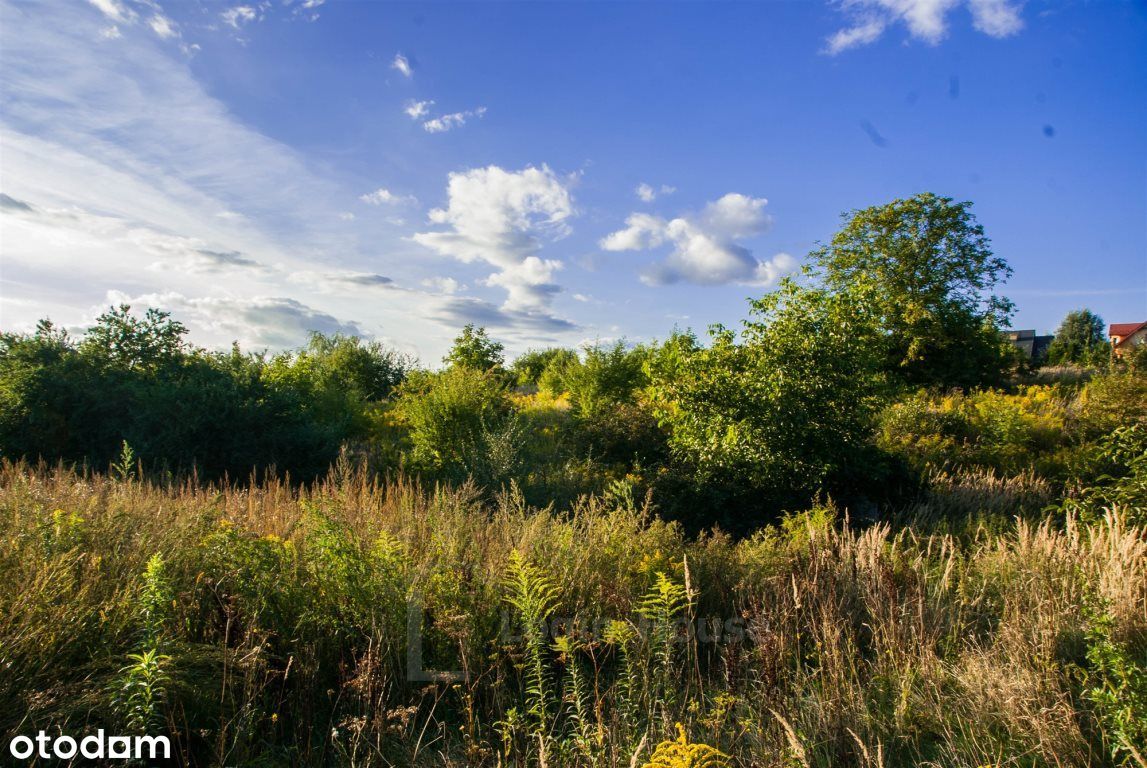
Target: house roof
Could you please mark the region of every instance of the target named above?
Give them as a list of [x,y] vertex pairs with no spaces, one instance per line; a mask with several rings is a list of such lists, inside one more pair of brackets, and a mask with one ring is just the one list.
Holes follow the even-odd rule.
[[1141,329],[1147,327],[1147,321],[1135,323],[1114,323],[1109,326],[1109,337],[1120,337],[1120,344]]

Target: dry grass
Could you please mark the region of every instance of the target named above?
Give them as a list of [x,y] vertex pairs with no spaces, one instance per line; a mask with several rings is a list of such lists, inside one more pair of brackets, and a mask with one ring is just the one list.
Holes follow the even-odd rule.
[[[1116,510],[1094,524],[1015,522],[944,535],[833,523],[831,510],[815,510],[739,543],[717,534],[692,541],[645,510],[586,498],[568,517],[528,508],[512,490],[490,504],[471,487],[424,489],[407,480],[378,483],[344,465],[324,484],[300,492],[275,482],[244,488],[169,488],[4,464],[0,478],[0,728],[8,733],[124,727],[116,689],[128,656],[157,628],[171,681],[160,692],[160,712],[186,760],[196,765],[536,765],[637,766],[683,722],[690,741],[708,743],[744,766],[1083,766],[1116,764],[1110,753],[1118,737],[1084,694],[1095,683],[1087,654],[1096,612],[1111,619],[1110,641],[1136,659],[1147,649],[1147,533]],[[649,631],[624,640],[590,631],[571,635],[573,650],[545,654],[548,727],[539,733],[522,720],[529,705],[522,642],[507,633],[506,570],[513,550],[541,568],[558,591],[559,634],[618,620]],[[998,516],[1044,494],[1038,479],[940,477],[932,516],[973,508]],[[638,614],[659,572],[692,592],[688,605],[676,615],[667,657]],[[468,673],[455,685],[407,679],[407,608],[416,595],[424,608],[422,644],[427,664]],[[144,612],[147,561],[161,555],[171,607]],[[574,694],[572,665],[584,685]]]

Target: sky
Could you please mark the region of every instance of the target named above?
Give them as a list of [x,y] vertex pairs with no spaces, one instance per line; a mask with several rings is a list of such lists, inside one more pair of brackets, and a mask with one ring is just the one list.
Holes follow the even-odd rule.
[[838,229],[846,212],[927,191],[973,203],[973,212],[1015,274],[1003,290],[1018,306],[1012,326],[1051,332],[1069,310],[1088,306],[1112,323],[1147,320],[1147,3],[994,0],[884,0],[720,2],[423,2],[264,0],[260,3],[157,0],[0,0],[0,329],[28,330],[43,316],[78,331],[112,304],[162,308],[190,327],[193,343],[275,350],[299,345],[311,330],[372,337],[435,366],[463,324],[482,324],[514,354],[531,347],[663,338],[673,330],[739,323],[748,307]]

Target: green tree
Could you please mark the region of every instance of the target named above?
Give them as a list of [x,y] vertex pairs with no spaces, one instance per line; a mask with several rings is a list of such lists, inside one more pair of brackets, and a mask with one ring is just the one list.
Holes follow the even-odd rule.
[[316,404],[316,387],[275,380],[262,356],[242,354],[236,347],[229,353],[208,353],[183,343],[184,327],[154,309],[140,319],[123,306],[111,309],[77,342],[44,320],[32,334],[0,334],[0,452],[7,456],[82,462],[96,468],[106,468],[126,439],[147,466],[196,471],[203,477],[245,477],[254,469],[276,468],[302,480],[312,478],[328,466],[349,434],[350,419],[315,418],[324,409]]
[[723,482],[786,501],[813,493],[831,480],[864,470],[861,461],[885,384],[874,330],[863,307],[866,291],[832,292],[822,288],[808,288],[786,278],[777,291],[754,302],[740,335],[719,326],[713,328],[711,346],[699,349],[686,335],[657,350],[650,359],[651,393],[655,412],[670,432],[669,445],[676,456],[696,469],[698,483]]
[[998,382],[1012,359],[998,329],[1006,326],[1013,308],[1010,301],[994,294],[994,289],[1012,273],[1005,260],[993,254],[989,240],[971,212],[971,204],[927,193],[846,214],[845,226],[827,244],[811,252],[816,274],[830,291],[847,293],[864,284],[867,304],[865,308],[877,326],[886,369],[907,384],[969,387]]
[[371,413],[377,404],[389,397],[404,379],[413,364],[408,358],[376,342],[339,334],[329,336],[313,332],[305,348],[276,355],[268,365],[264,376],[273,386],[291,390],[307,416],[347,437],[364,437],[370,428]]
[[466,324],[459,336],[455,338],[453,346],[443,362],[453,367],[469,368],[478,371],[502,370],[504,362],[504,344],[490,339],[484,327],[477,327],[473,324]]
[[175,362],[187,348],[183,337],[189,332],[184,325],[172,319],[169,313],[153,308],[147,309],[142,319],[132,314],[130,305],[122,304],[109,310],[97,317],[96,324],[85,333],[80,351],[102,358],[112,365],[128,369],[148,368],[152,370]]
[[1048,362],[1055,365],[1066,364],[1088,365],[1105,362],[1110,354],[1110,347],[1105,334],[1106,328],[1103,319],[1086,308],[1069,312],[1061,323],[1048,350]]

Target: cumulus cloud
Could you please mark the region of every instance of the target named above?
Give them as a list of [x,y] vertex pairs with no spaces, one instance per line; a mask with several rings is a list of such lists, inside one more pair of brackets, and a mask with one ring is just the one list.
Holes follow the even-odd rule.
[[1023,25],[1019,4],[1008,0],[970,0],[969,4],[973,19],[973,26],[979,31],[994,37],[1005,37],[1016,33],[1022,29]]
[[1023,26],[1020,10],[1023,3],[1016,0],[843,0],[837,4],[851,19],[850,25],[837,31],[826,40],[825,52],[832,55],[875,42],[893,25],[903,24],[912,38],[936,45],[947,33],[949,13],[963,6],[970,12],[974,28],[993,37],[1001,38],[1016,34]]
[[560,260],[540,258],[543,240],[558,240],[570,232],[569,223],[575,213],[568,185],[547,167],[508,171],[496,166],[449,174],[447,208],[431,210],[429,220],[447,229],[414,234],[414,241],[438,253],[468,263],[484,261],[498,270],[485,280],[487,285],[503,288],[508,294],[502,309],[511,312],[544,312],[560,288],[552,278],[564,266]]
[[474,117],[481,118],[487,111],[486,107],[479,107],[473,110],[445,114],[423,122],[423,127],[427,132],[434,133],[446,132],[466,124],[469,119]]
[[413,68],[407,57],[401,53],[397,53],[390,67],[397,71],[407,78],[413,77]]
[[395,194],[385,188],[379,188],[372,192],[361,195],[360,200],[365,203],[376,206],[385,205],[414,204],[418,201],[412,196],[404,196]]
[[662,185],[658,188],[655,188],[649,184],[645,183],[640,183],[635,190],[636,196],[644,202],[653,202],[657,197],[669,195],[676,191],[676,188],[668,185]]
[[606,251],[643,251],[670,245],[672,250],[664,260],[649,267],[642,275],[642,281],[652,285],[663,285],[682,281],[702,285],[716,285],[732,283],[760,285],[771,283],[796,266],[794,260],[788,254],[778,254],[771,260],[761,261],[737,241],[764,233],[771,225],[771,218],[764,210],[768,200],[730,192],[708,205],[699,213],[689,213],[669,220],[648,214],[635,213],[627,218],[625,228],[609,234],[598,243]]
[[404,108],[404,112],[413,120],[419,120],[429,115],[430,107],[436,103],[432,100],[425,100],[423,101],[412,101]]

